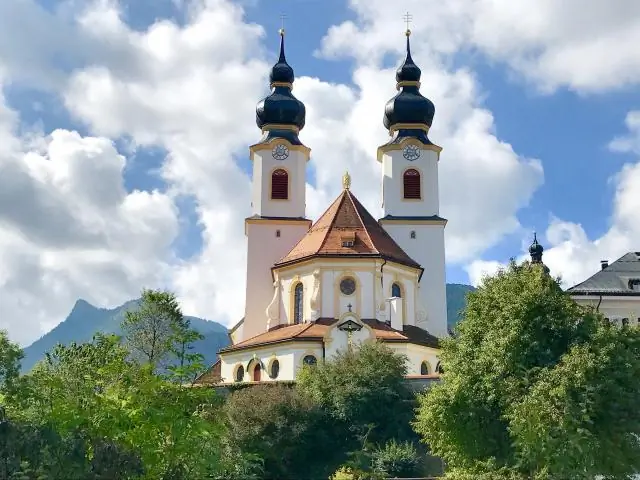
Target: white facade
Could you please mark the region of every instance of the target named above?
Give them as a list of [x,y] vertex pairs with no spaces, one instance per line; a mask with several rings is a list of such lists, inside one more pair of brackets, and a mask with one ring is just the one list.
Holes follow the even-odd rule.
[[572,295],[572,297],[578,304],[595,308],[606,318],[618,325],[622,325],[623,321],[628,323],[629,325],[640,326],[640,296],[617,296],[613,295],[607,296],[601,296],[595,295],[591,296],[579,295]]
[[[252,214],[265,217],[305,218],[306,200],[306,164],[310,158],[310,151],[307,147],[293,145],[284,139],[276,138],[267,143],[252,146],[250,151],[253,164],[252,183]],[[277,199],[272,199],[272,174],[277,170],[283,170],[287,172],[288,178],[288,196],[287,200]],[[281,158],[285,155],[288,155],[281,160],[275,157]]]
[[[432,145],[424,145],[412,139],[407,139],[396,148],[388,149],[381,147],[379,151],[379,159],[382,165],[383,201],[383,217],[379,222],[404,251],[422,266],[424,271],[419,288],[419,299],[426,312],[426,316],[418,319],[418,326],[439,337],[446,337],[448,333],[447,321],[445,247],[444,230],[447,221],[439,217],[438,166],[440,148]],[[417,170],[420,175],[420,199],[404,199],[404,174],[409,169]],[[418,147],[420,152],[419,158],[412,161],[406,159],[403,154],[403,149],[408,146]]]
[[[294,323],[294,298],[295,286],[301,282],[303,286],[303,301],[302,322],[308,322],[323,318],[340,318],[351,310],[357,318],[376,319],[383,322],[395,319],[389,313],[389,301],[392,297],[392,287],[395,283],[401,291],[400,301],[402,320],[402,325],[416,325],[415,319],[423,310],[419,304],[417,282],[419,270],[378,259],[315,259],[288,267],[280,268],[275,272],[276,278],[272,292],[272,300],[268,309],[269,327]],[[356,286],[355,291],[350,295],[346,295],[340,291],[340,282],[346,278],[354,278]]]
[[[244,324],[242,330],[237,333],[237,342],[262,333],[266,330],[267,319],[266,308],[272,300],[274,283],[271,269],[276,262],[286,255],[308,230],[311,224],[310,220],[305,220],[305,209],[306,163],[309,159],[309,149],[305,147],[295,146],[283,139],[275,139],[268,143],[251,146],[251,156],[253,163],[252,194],[252,210],[253,216],[245,220],[245,233],[247,237],[247,281]],[[272,199],[272,173],[277,170],[287,171],[287,181],[288,194],[286,199]],[[275,158],[273,149],[286,147],[287,157],[281,160]]]

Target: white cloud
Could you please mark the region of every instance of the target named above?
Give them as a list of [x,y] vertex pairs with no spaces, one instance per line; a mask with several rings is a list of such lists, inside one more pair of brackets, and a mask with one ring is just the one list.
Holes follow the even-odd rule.
[[323,44],[322,52],[326,55],[355,55],[364,60],[378,61],[390,39],[396,37],[401,24],[400,12],[408,10],[414,14],[413,37],[420,49],[447,55],[462,50],[474,49],[507,65],[543,90],[550,91],[563,86],[582,92],[601,91],[640,83],[640,57],[637,53],[637,46],[640,42],[640,3],[635,0],[618,0],[589,2],[588,9],[581,0],[521,2],[506,0],[450,0],[445,2],[418,0],[407,0],[400,3],[381,0],[350,0],[352,7],[358,14],[361,23],[346,22],[335,27]]
[[0,241],[0,328],[9,329],[12,339],[24,343],[43,333],[66,315],[79,296],[101,305],[116,305],[137,294],[142,284],[158,284],[165,280],[167,261],[171,260],[170,246],[177,233],[177,213],[171,199],[159,192],[125,191],[122,176],[125,160],[116,150],[111,140],[101,137],[82,137],[76,131],[56,130],[46,137],[33,132],[26,139],[16,135],[18,115],[6,106],[4,98],[0,96]]
[[[579,224],[553,217],[546,232],[546,238],[539,239],[545,247],[543,261],[550,269],[552,274],[560,276],[565,287],[569,287],[585,280],[600,269],[600,260],[614,261],[629,251],[637,251],[640,232],[640,162],[636,163],[628,163],[610,179],[616,186],[613,202],[613,212],[609,222],[610,226],[606,233],[598,238],[590,239],[583,227]],[[608,146],[614,151],[634,153],[640,155],[640,130],[639,111],[630,111],[626,118],[627,133],[614,139]],[[472,282],[478,282],[482,270],[487,268],[490,274],[505,264],[496,261],[474,260],[466,268]],[[528,255],[521,255],[518,260],[524,260]]]

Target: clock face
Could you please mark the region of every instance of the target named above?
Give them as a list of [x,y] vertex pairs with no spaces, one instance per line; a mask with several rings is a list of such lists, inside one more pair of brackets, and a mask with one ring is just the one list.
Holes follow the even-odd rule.
[[273,148],[272,153],[273,158],[277,160],[285,160],[289,155],[289,150],[287,146],[283,144],[278,144]]
[[412,161],[417,160],[420,156],[421,152],[418,146],[414,145],[407,145],[403,150],[403,154],[404,158],[410,161]]

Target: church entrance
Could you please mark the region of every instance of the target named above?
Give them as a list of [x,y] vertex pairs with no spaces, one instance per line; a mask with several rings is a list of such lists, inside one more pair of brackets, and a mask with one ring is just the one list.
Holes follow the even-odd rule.
[[253,381],[257,382],[260,381],[261,381],[261,365],[257,363],[253,371]]

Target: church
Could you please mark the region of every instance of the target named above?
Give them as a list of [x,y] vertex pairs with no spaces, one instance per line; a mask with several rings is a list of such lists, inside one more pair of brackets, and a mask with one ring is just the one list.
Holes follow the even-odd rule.
[[434,104],[420,93],[421,70],[413,61],[410,50],[410,31],[406,30],[406,57],[396,73],[397,94],[384,106],[383,121],[390,138],[377,149],[377,161],[381,163],[382,218],[376,219],[368,212],[351,189],[351,176],[345,172],[342,181],[342,191],[315,223],[307,218],[305,208],[306,166],[310,159],[310,148],[301,142],[298,135],[305,125],[305,105],[293,95],[294,71],[285,58],[284,33],[281,29],[279,58],[269,75],[271,93],[256,105],[256,123],[263,137],[249,149],[252,166],[252,215],[244,221],[248,245],[245,317],[229,332],[233,344],[219,352],[219,361],[195,383],[223,383],[293,381],[302,365],[313,365],[333,356],[337,352],[370,340],[381,341],[407,357],[408,378],[436,378],[440,370],[438,339],[448,335],[445,274],[445,228],[447,220],[439,216],[438,165],[441,149],[427,137],[435,114]]

